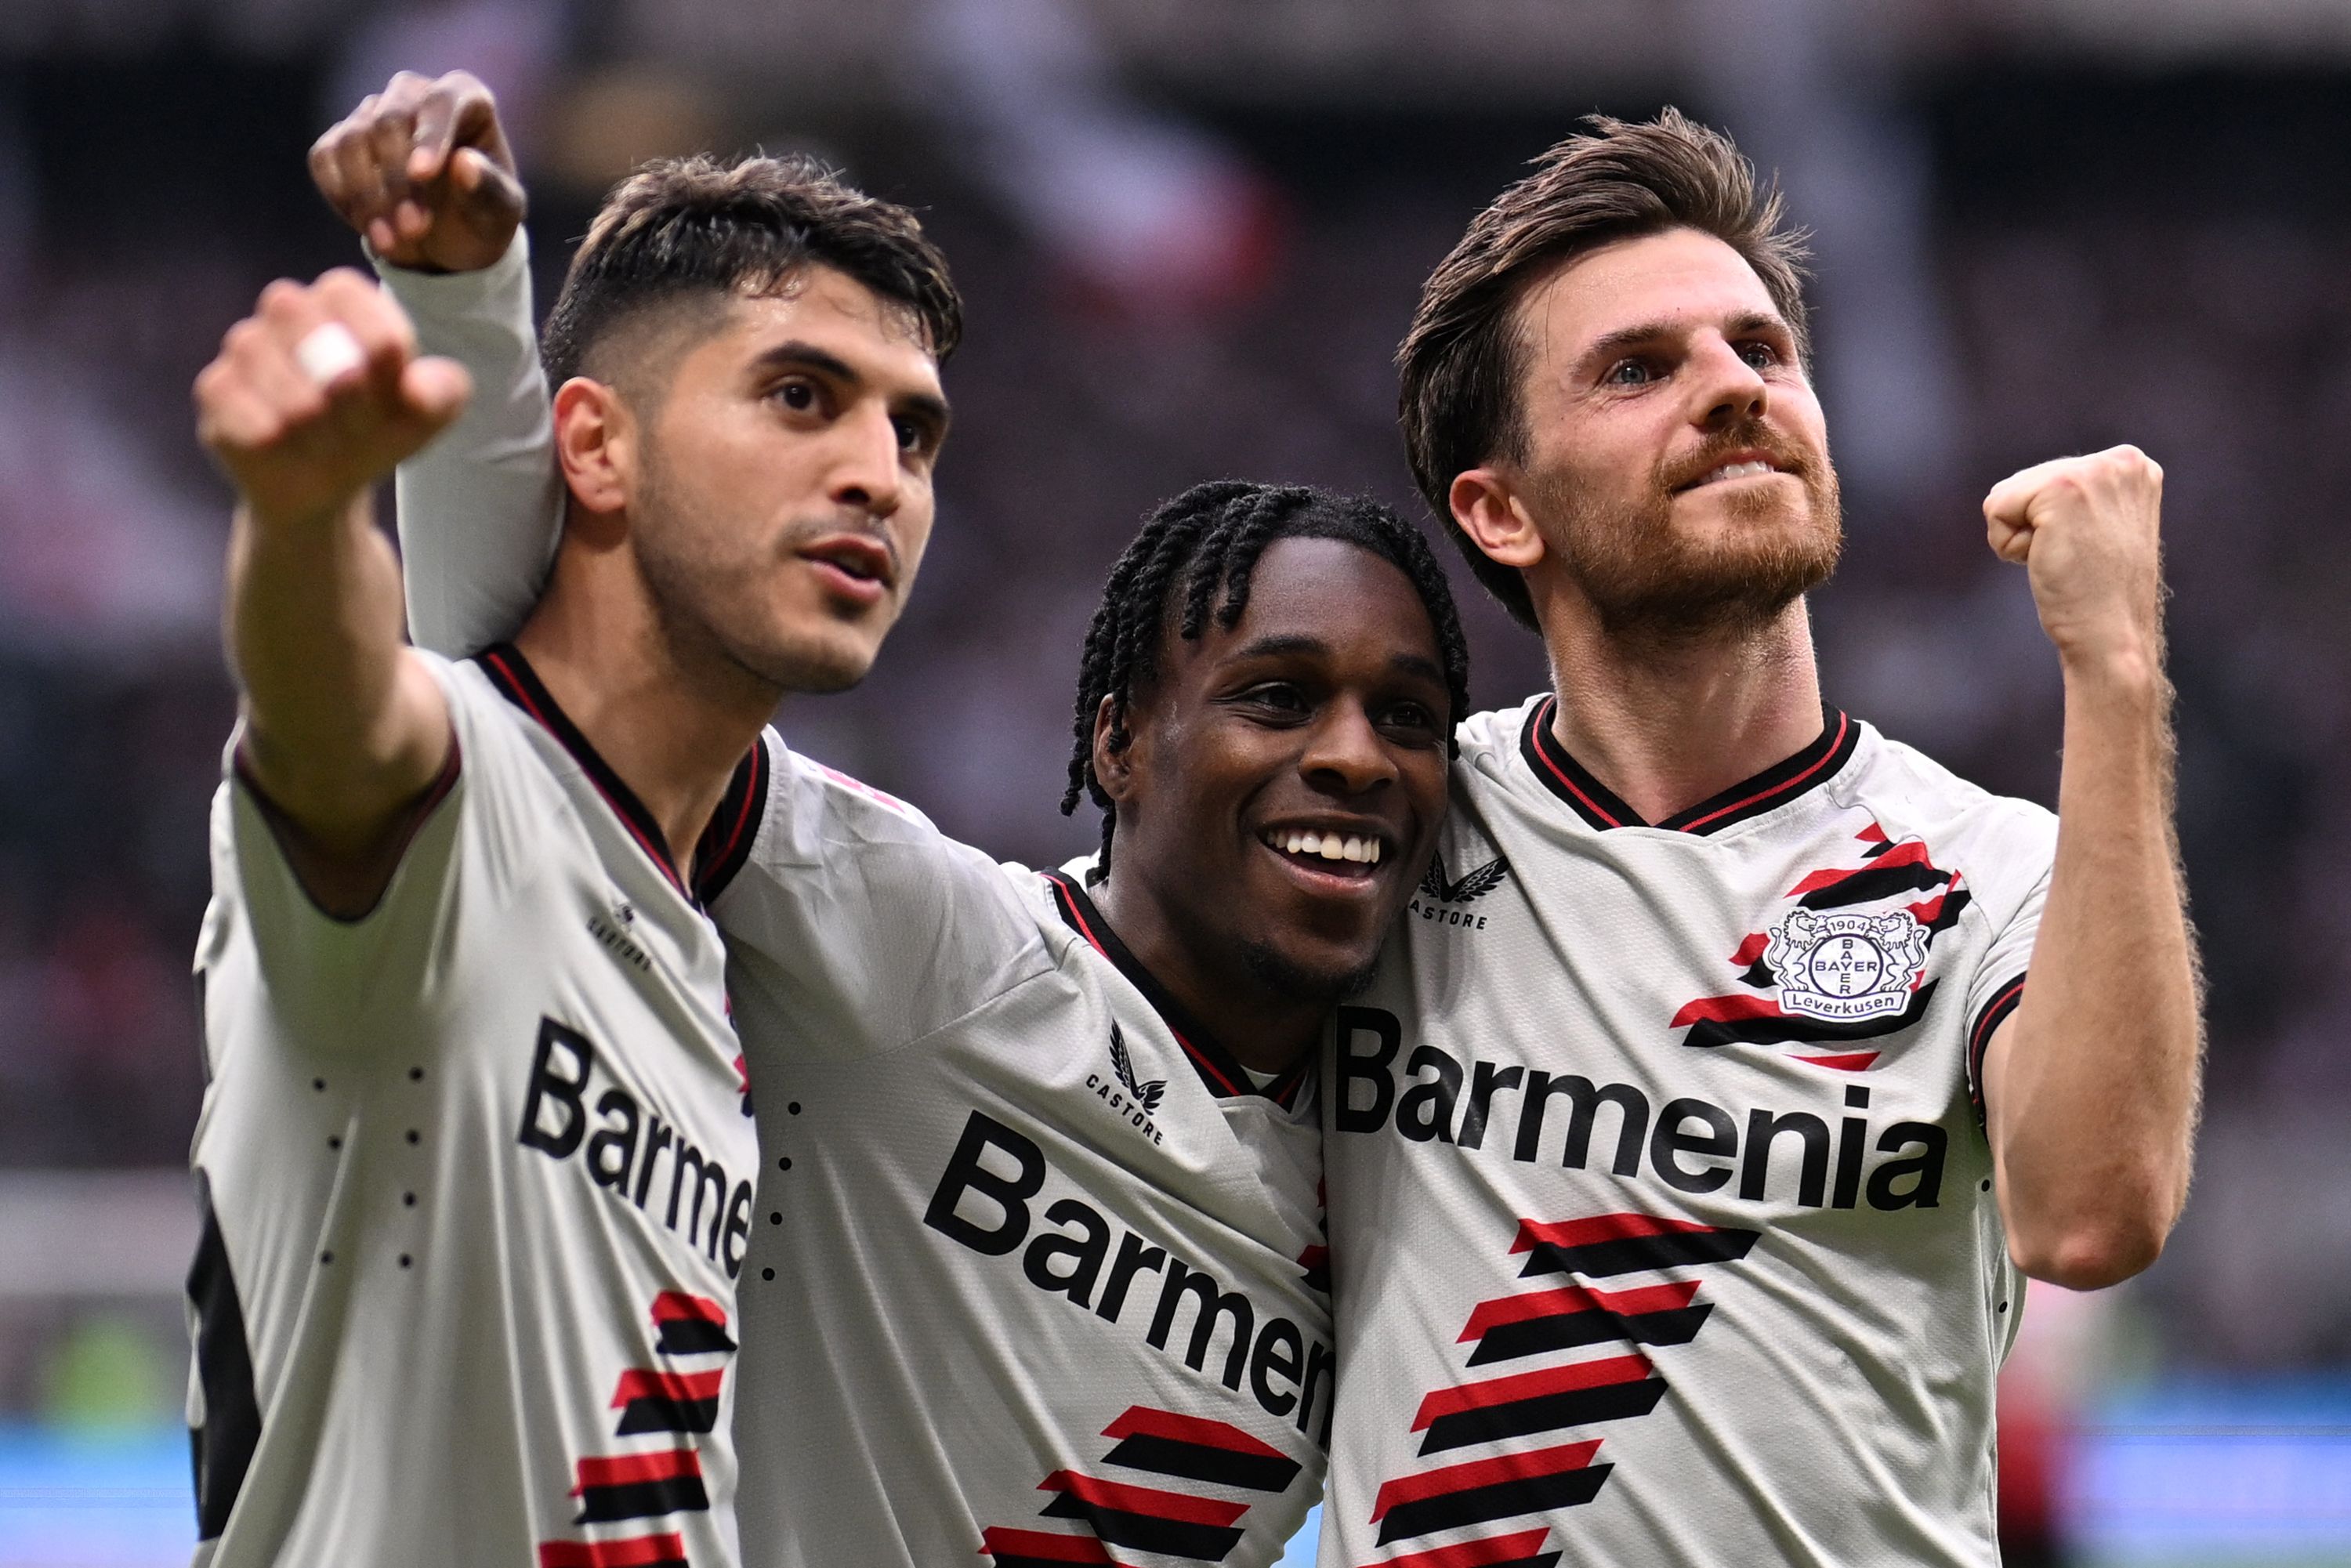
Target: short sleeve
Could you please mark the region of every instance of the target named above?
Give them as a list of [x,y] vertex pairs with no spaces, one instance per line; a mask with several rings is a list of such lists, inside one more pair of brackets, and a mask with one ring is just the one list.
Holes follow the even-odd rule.
[[1983,1063],[1992,1035],[2013,1012],[2022,999],[2050,881],[2050,866],[2044,863],[2018,906],[1996,933],[1970,978],[1967,994],[1968,1021],[1966,1069],[1970,1099],[1980,1117],[1984,1110]]
[[414,823],[385,892],[367,913],[353,918],[329,915],[314,902],[286,857],[267,805],[236,762],[241,733],[229,747],[225,779],[214,807],[214,859],[215,915],[227,913],[243,927],[271,1003],[311,1040],[347,1041],[356,1048],[388,1036],[408,1037],[404,1025],[428,1012],[461,922],[505,903],[518,878],[528,873],[546,815],[543,802],[533,808],[528,747],[510,716],[491,709],[496,696],[442,660],[425,656],[448,699],[454,741],[448,764]]
[[946,837],[918,810],[842,774],[792,754],[771,730],[766,739],[773,759],[768,808],[748,858],[713,907],[730,954],[730,987],[745,1033],[776,1037],[791,1054],[831,1059],[891,1050],[931,1033],[1054,964],[1039,931],[1037,876]]

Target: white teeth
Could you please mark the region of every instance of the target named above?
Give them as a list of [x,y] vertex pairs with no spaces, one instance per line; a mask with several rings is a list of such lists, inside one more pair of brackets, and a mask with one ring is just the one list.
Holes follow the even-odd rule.
[[1310,831],[1268,832],[1263,839],[1269,847],[1295,855],[1316,856],[1325,860],[1376,865],[1382,858],[1381,841],[1375,837],[1363,837]]
[[1343,840],[1338,834],[1326,834],[1322,837],[1319,852],[1323,859],[1333,861],[1345,859]]
[[1343,849],[1344,858],[1351,862],[1368,863],[1368,852],[1364,840],[1351,836],[1344,841]]
[[1380,841],[1374,839],[1368,841],[1366,859],[1369,863],[1376,864],[1381,857],[1381,845]]
[[1292,841],[1291,852],[1312,855],[1320,852],[1321,838],[1313,832],[1307,832],[1295,837]]
[[1700,483],[1707,484],[1740,477],[1770,474],[1775,471],[1768,462],[1757,460],[1720,467],[1708,474]]

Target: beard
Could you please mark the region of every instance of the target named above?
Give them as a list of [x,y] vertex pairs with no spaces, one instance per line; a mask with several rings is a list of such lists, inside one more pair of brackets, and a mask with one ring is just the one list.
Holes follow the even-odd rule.
[[[745,603],[745,582],[756,577],[711,541],[708,528],[695,527],[696,502],[675,484],[650,442],[643,451],[631,543],[665,643],[683,669],[716,662],[772,688],[779,700],[784,694],[828,695],[849,689],[862,680],[872,662],[847,638],[825,635],[825,626],[799,634],[777,631],[758,605]],[[841,522],[822,517],[796,524],[773,548],[789,552],[799,542],[842,531]]]
[[[1696,459],[1653,471],[1631,506],[1611,507],[1573,472],[1555,469],[1540,476],[1532,488],[1547,540],[1611,637],[1671,643],[1746,634],[1768,623],[1802,594],[1829,579],[1842,548],[1841,500],[1836,477],[1824,455],[1815,459],[1792,452],[1760,426],[1743,425],[1712,441]],[[1725,497],[1732,527],[1718,538],[1697,539],[1676,528],[1671,513],[1677,485],[1719,465],[1731,453],[1761,450],[1802,483],[1802,500],[1792,504],[1779,486],[1734,491]]]

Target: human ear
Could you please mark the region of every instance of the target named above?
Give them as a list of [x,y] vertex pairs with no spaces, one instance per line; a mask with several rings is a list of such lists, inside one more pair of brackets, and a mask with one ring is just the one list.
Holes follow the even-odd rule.
[[1105,694],[1098,706],[1094,719],[1092,754],[1093,776],[1104,793],[1115,802],[1123,801],[1134,793],[1134,737],[1123,730],[1121,704],[1114,694]]
[[553,421],[557,458],[575,504],[590,514],[610,515],[623,510],[635,486],[637,457],[635,423],[613,386],[582,376],[567,381],[554,394]]
[[1452,482],[1447,497],[1453,520],[1483,554],[1501,565],[1525,570],[1537,565],[1546,557],[1545,543],[1508,475],[1490,467],[1461,472]]

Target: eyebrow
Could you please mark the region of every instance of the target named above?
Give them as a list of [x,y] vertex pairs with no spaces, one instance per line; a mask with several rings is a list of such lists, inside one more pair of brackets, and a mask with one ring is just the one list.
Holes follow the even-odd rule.
[[[1235,651],[1233,657],[1238,660],[1300,653],[1315,654],[1327,653],[1330,646],[1321,639],[1307,634],[1271,634],[1257,639]],[[1392,669],[1442,684],[1446,678],[1442,670],[1436,663],[1419,654],[1407,653],[1392,655],[1389,662]]]
[[[863,387],[866,378],[852,366],[831,351],[803,340],[790,340],[764,350],[753,361],[755,371],[768,372],[793,368],[813,371],[854,387]],[[951,408],[944,397],[925,392],[907,392],[893,400],[896,410],[927,421],[941,434],[951,423]]]
[[[1686,319],[1659,319],[1607,333],[1593,342],[1583,357],[1588,361],[1614,356],[1625,351],[1680,335],[1692,325]],[[1774,311],[1748,311],[1731,319],[1723,326],[1726,337],[1744,336],[1766,330],[1792,337],[1792,329],[1784,319]]]

